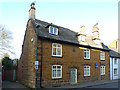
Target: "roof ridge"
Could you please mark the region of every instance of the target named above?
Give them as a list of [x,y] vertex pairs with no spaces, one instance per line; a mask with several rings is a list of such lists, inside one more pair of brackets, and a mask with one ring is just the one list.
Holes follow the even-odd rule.
[[[57,25],[53,23],[52,24],[53,25],[54,25],[60,28],[66,29],[72,32],[76,33],[78,33],[68,28],[61,26]],[[37,19],[34,19],[41,22],[43,22],[49,24],[51,24],[51,23],[41,20]]]

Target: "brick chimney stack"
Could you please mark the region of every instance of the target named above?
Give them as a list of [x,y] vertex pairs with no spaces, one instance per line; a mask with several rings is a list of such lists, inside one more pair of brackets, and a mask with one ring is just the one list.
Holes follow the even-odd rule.
[[34,8],[35,3],[33,1],[31,4],[31,7],[29,11],[29,19],[35,19],[35,6]]

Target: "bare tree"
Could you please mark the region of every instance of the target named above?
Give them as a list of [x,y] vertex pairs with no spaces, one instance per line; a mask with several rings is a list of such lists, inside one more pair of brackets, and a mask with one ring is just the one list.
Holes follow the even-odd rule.
[[14,54],[13,49],[12,45],[11,47],[12,37],[12,32],[11,32],[4,27],[6,26],[0,25],[0,57],[2,57],[5,53],[9,53]]

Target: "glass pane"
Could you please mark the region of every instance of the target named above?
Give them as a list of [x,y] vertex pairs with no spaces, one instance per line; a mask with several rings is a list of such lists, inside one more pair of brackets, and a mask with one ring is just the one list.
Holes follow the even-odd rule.
[[59,70],[57,70],[57,77],[60,77],[61,75],[61,71]]
[[53,66],[53,69],[56,69],[56,66]]
[[54,28],[54,34],[56,34],[57,30],[58,29]]
[[53,47],[56,47],[56,44],[53,44]]
[[114,69],[114,74],[117,75],[117,69]]
[[56,77],[56,70],[53,70],[53,77]]
[[57,66],[57,69],[60,69],[61,67],[62,66]]
[[50,27],[50,33],[53,34],[53,27]]
[[56,55],[56,48],[53,48],[53,55]]
[[60,47],[62,46],[58,44],[57,46]]
[[57,55],[61,55],[61,48],[57,48]]
[[86,52],[84,52],[84,56],[86,59],[87,55],[86,57]]
[[84,75],[86,75],[86,71],[84,71]]

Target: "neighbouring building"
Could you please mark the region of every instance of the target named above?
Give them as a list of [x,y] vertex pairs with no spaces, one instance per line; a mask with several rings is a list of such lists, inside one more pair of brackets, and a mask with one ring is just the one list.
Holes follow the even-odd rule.
[[111,42],[108,46],[114,48],[118,49],[118,42],[119,44],[118,39],[115,39],[115,40]]
[[115,48],[110,47],[110,80],[119,79],[120,79],[120,71],[119,73],[120,69],[120,54],[119,54],[117,49]]
[[28,19],[26,30],[22,47],[22,52],[19,63],[18,69],[20,69],[19,72],[21,74],[17,74],[20,76],[19,81],[24,84],[32,88],[35,88],[35,60],[39,61],[39,64],[37,72],[37,87],[42,87],[40,86],[47,87],[51,87],[60,85],[65,84],[74,84],[86,82],[90,81],[103,80],[109,80],[110,78],[110,63],[109,48],[103,44],[100,40],[99,35],[99,30],[97,26],[97,24],[93,26],[92,33],[94,35],[88,35],[85,31],[85,26],[82,26],[80,32],[75,32],[68,29],[54,24],[39,20],[35,18],[35,6],[34,8],[35,3],[32,3],[29,12],[29,21]]
[[113,40],[108,46],[110,46],[108,47],[116,48],[118,53],[120,53],[120,40],[118,39]]
[[110,80],[119,79],[120,79],[120,71],[119,73],[120,69],[120,59],[119,46],[119,42],[118,41],[120,40],[116,39],[111,43],[109,44],[110,52]]

